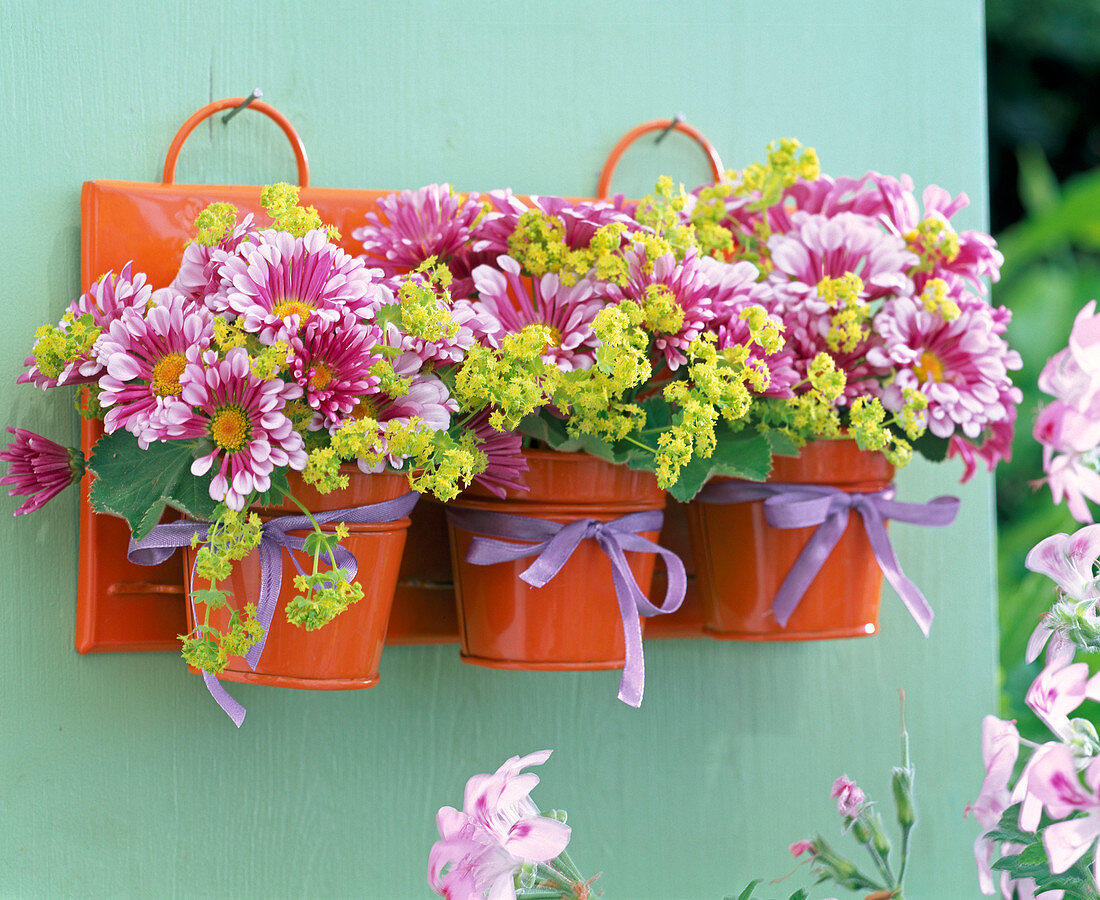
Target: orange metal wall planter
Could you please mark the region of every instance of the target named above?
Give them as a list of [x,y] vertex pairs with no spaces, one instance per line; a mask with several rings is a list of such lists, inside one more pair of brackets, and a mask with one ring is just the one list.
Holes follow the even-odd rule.
[[[288,623],[284,612],[287,601],[298,593],[292,583],[298,570],[293,559],[308,573],[312,560],[307,554],[282,548],[283,561],[278,605],[270,624],[262,655],[253,671],[241,657],[231,656],[227,668],[217,675],[220,680],[306,689],[348,689],[373,687],[379,680],[379,664],[410,518],[404,517],[384,523],[346,525],[351,533],[341,543],[356,559],[364,596],[327,625],[312,631]],[[348,490],[322,495],[302,484],[297,476],[291,477],[294,494],[315,513],[346,507],[358,507],[392,500],[408,493],[408,482],[402,474],[363,474],[354,467],[344,467],[350,481]],[[236,565],[229,579],[220,585],[231,592],[230,606],[210,611],[210,623],[224,632],[232,611],[257,598],[261,587],[261,564],[257,550]],[[271,506],[258,510],[265,521],[301,512],[286,501],[282,506]],[[195,616],[203,618],[207,612],[200,602],[187,605],[189,629]],[[184,547],[184,566],[189,573],[194,563],[194,550]],[[195,589],[209,587],[203,579],[195,578]]]
[[[166,156],[162,183],[95,181],[84,183],[81,195],[81,281],[85,284],[109,270],[117,271],[131,259],[135,270],[145,272],[154,286],[167,285],[174,276],[180,253],[190,238],[193,219],[211,201],[231,202],[244,212],[262,214],[257,186],[174,184],[176,160],[184,142],[197,124],[218,111],[241,105],[243,98],[227,98],[200,109],[181,126]],[[178,635],[187,632],[182,553],[153,568],[131,564],[125,557],[130,535],[124,521],[95,513],[88,502],[91,475],[86,475],[81,487],[81,513],[75,647],[80,652],[179,651]],[[411,549],[402,559],[386,640],[388,644],[454,643],[459,636],[443,507],[425,497],[412,513],[408,545]],[[273,107],[258,101],[247,107],[273,119],[287,136],[296,159],[302,202],[315,206],[325,222],[335,224],[344,236],[343,249],[354,254],[360,250],[349,237],[380,198],[393,191],[310,188],[306,152],[293,126]],[[683,637],[700,635],[701,615],[689,573],[687,596],[679,612],[648,621],[648,637]],[[671,126],[701,142],[716,176],[722,167],[712,146],[689,126],[669,120],[644,124],[620,141],[605,167],[606,187],[621,152],[641,133]],[[663,541],[678,551],[686,548],[686,528],[680,506],[672,503]],[[100,422],[82,423],[81,447],[87,454],[101,434]],[[658,570],[654,590],[663,590],[666,575]]]
[[[756,641],[786,641],[865,636],[876,633],[883,574],[873,553],[861,517],[851,515],[844,533],[784,626],[777,618],[772,605],[784,580],[814,532],[814,528],[777,529],[768,525],[762,500],[733,503],[692,502],[687,508],[698,588],[704,611],[705,629],[712,637]],[[769,483],[831,486],[848,493],[883,491],[890,486],[894,470],[882,454],[859,450],[854,441],[823,440],[806,445],[799,457],[776,457]]]
[[[451,522],[450,535],[462,655],[464,661],[493,668],[520,669],[577,670],[622,668],[624,661],[623,628],[615,596],[609,559],[593,540],[583,540],[560,572],[543,587],[534,587],[520,578],[531,557],[479,566],[465,560],[475,532]],[[584,454],[567,454],[554,451],[527,451],[529,492],[510,491],[506,499],[499,499],[475,485],[451,504],[454,509],[496,512],[568,523],[585,517],[605,522],[630,513],[664,509],[665,496],[651,473],[634,471]],[[639,587],[648,594],[656,560],[652,554],[630,553],[626,556]],[[659,532],[644,532],[647,539],[655,542]]]

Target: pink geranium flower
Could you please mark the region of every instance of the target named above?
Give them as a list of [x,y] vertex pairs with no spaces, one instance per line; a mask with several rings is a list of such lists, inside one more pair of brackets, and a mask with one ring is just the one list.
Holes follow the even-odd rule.
[[0,453],[0,459],[8,463],[8,471],[0,480],[0,484],[11,485],[9,496],[27,496],[13,515],[23,515],[40,509],[63,489],[80,480],[84,470],[84,458],[78,449],[65,447],[25,429],[8,427],[7,431],[15,437]]
[[[1100,834],[1100,757],[1091,761],[1084,772],[1083,784],[1076,760],[1068,746],[1060,744],[1052,747],[1030,769],[1029,792],[1042,802],[1049,814],[1055,821],[1043,830],[1043,841],[1053,874],[1065,871],[1093,846]],[[1093,874],[1095,882],[1100,889],[1100,855],[1094,851]],[[1066,817],[1081,813],[1085,815],[1070,818]]]
[[270,486],[270,474],[276,466],[287,466],[296,470],[303,470],[308,460],[302,437],[282,411],[287,401],[301,396],[301,387],[278,379],[263,380],[252,373],[248,353],[242,348],[232,348],[220,362],[213,351],[207,351],[200,361],[188,363],[181,378],[181,402],[167,405],[156,437],[163,439],[207,438],[213,446],[209,452],[195,460],[191,467],[192,474],[203,477],[220,457],[221,463],[209,487],[210,496],[236,510],[243,509],[252,491],[266,491]]
[[856,783],[848,779],[846,775],[841,775],[834,782],[830,796],[837,800],[837,811],[843,818],[856,818],[866,802],[865,794]]
[[428,883],[437,894],[455,900],[480,900],[488,894],[491,900],[515,900],[514,876],[525,863],[543,863],[551,861],[565,850],[571,835],[570,827],[555,819],[542,816],[528,795],[539,782],[539,776],[522,771],[527,767],[544,763],[552,753],[547,750],[520,757],[512,757],[490,775],[475,775],[467,782],[462,811],[447,807],[441,808],[437,817],[440,839],[432,847],[429,858]]
[[[979,795],[975,801],[966,808],[966,815],[973,813],[982,829],[982,833],[975,842],[974,849],[978,869],[980,889],[984,895],[993,895],[994,889],[991,862],[998,845],[985,837],[985,833],[996,827],[1010,803],[1009,783],[1019,752],[1019,737],[1015,724],[986,715],[982,725],[982,752],[986,773]],[[1008,877],[1006,873],[1002,873],[1002,882]],[[1006,897],[1012,894],[1005,892]]]
[[1100,525],[1089,525],[1078,530],[1072,535],[1061,533],[1044,538],[1030,550],[1025,560],[1025,566],[1031,571],[1045,575],[1053,580],[1065,594],[1079,600],[1100,600],[1100,586],[1097,582],[1096,564],[1100,554]]

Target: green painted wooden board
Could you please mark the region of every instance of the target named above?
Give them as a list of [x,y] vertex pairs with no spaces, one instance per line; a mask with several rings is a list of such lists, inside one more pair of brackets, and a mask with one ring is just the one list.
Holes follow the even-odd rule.
[[[647,694],[639,712],[615,701],[617,673],[535,674],[489,671],[461,665],[454,646],[389,648],[378,689],[333,695],[234,686],[250,714],[237,733],[174,654],[77,655],[72,648],[76,569],[75,494],[13,523],[13,500],[0,503],[0,814],[0,897],[428,897],[424,876],[438,806],[459,803],[464,780],[513,754],[553,747],[536,799],[569,810],[578,864],[602,876],[607,898],[719,898],[759,876],[778,877],[792,866],[785,846],[817,829],[840,840],[827,790],[842,771],[885,801],[898,746],[896,689],[906,688],[922,821],[914,837],[912,897],[977,897],[970,844],[977,827],[961,813],[980,785],[979,719],[996,703],[991,484],[984,475],[964,487],[961,519],[948,531],[895,528],[899,556],[938,612],[927,642],[887,588],[879,638],[777,647],[673,640],[647,647]],[[246,94],[256,86],[298,126],[310,154],[314,185],[337,187],[410,186],[446,179],[462,190],[512,186],[533,193],[591,194],[604,156],[629,126],[682,111],[737,167],[759,158],[768,139],[791,134],[817,147],[828,172],[855,175],[872,168],[969,192],[975,204],[960,217],[966,228],[986,221],[982,9],[979,0],[770,2],[427,2],[225,4],[202,0],[162,8],[124,0],[77,6],[54,0],[1,0],[0,163],[7,207],[0,221],[1,380],[12,385],[37,325],[55,319],[78,290],[78,190],[90,178],[154,180],[173,132],[188,114],[214,97]],[[255,114],[200,126],[180,156],[179,181],[259,183],[294,178],[293,158],[275,126]],[[615,189],[638,194],[662,171],[693,184],[707,173],[699,150],[676,137],[632,148],[616,173]],[[74,442],[77,427],[65,400],[13,385],[0,394],[0,420]],[[900,479],[901,498],[915,501],[953,490],[960,468],[917,464]]]

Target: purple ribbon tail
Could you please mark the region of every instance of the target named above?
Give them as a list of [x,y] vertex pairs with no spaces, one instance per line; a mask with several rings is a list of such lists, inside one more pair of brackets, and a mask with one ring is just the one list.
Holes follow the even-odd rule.
[[[639,532],[660,530],[664,514],[659,511],[632,513],[607,522],[585,518],[565,524],[531,517],[453,508],[446,513],[454,525],[474,533],[465,561],[475,565],[489,565],[535,555],[536,559],[518,576],[533,587],[542,587],[555,577],[584,538],[593,538],[609,558],[624,637],[624,666],[618,694],[620,700],[636,708],[640,706],[644,692],[644,657],[639,615],[649,616],[673,612],[681,606],[686,590],[686,573],[682,562],[675,554],[642,536]],[[660,607],[653,605],[638,586],[625,556],[625,551],[656,553],[664,559],[669,573],[665,599]],[[513,540],[495,540],[486,534]],[[534,543],[519,544],[512,541],[530,541]]]
[[[282,578],[282,550],[303,550],[305,539],[287,532],[312,529],[313,523],[304,514],[273,518],[264,524],[258,549],[260,557],[260,588],[256,603],[256,621],[262,626],[262,635],[243,657],[254,672],[260,661],[277,605]],[[189,545],[194,535],[205,540],[208,523],[180,520],[175,522],[159,524],[140,542],[130,541],[128,557],[131,562],[142,565],[155,565],[168,559],[177,548]],[[313,517],[319,525],[337,522],[356,524],[390,522],[403,518],[409,514],[419,498],[419,494],[411,492],[394,499],[358,507],[323,511]],[[239,728],[246,714],[245,708],[230,695],[216,676],[203,671],[204,681],[210,694]],[[337,543],[331,558],[333,567],[347,569],[349,581],[357,576],[357,560],[347,549]],[[198,620],[192,598],[192,617]],[[300,573],[301,568],[291,554],[291,558]]]
[[203,671],[203,678],[207,688],[213,698],[234,723],[238,729],[242,726],[246,713],[246,709],[230,695],[221,682],[213,674]]
[[843,535],[853,508],[861,515],[871,548],[879,567],[927,638],[934,613],[919,589],[903,572],[884,524],[890,519],[925,526],[946,526],[955,520],[959,506],[958,497],[940,496],[924,504],[899,502],[893,499],[893,488],[867,493],[849,493],[828,486],[772,483],[747,483],[730,481],[710,483],[698,496],[703,502],[732,503],[763,500],[767,524],[780,529],[817,527],[786,576],[773,601],[773,610],[780,625],[785,627],[809,587]]

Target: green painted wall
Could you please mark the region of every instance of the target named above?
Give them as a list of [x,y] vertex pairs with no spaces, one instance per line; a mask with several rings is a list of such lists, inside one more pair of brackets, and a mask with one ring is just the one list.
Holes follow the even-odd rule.
[[[979,723],[995,702],[991,485],[983,476],[963,488],[960,521],[948,531],[895,528],[898,555],[938,611],[927,642],[887,588],[879,638],[782,647],[690,641],[649,644],[647,699],[639,712],[615,701],[616,673],[542,675],[488,671],[462,665],[453,646],[387,649],[378,689],[332,694],[238,687],[250,717],[238,733],[173,653],[79,656],[72,648],[76,566],[76,495],[15,523],[6,496],[0,507],[0,897],[427,897],[424,875],[438,805],[459,803],[465,778],[517,753],[555,747],[535,799],[570,810],[576,860],[615,898],[720,898],[758,875],[779,876],[791,866],[785,846],[815,829],[837,835],[827,789],[842,771],[886,801],[889,767],[897,760],[897,688],[905,687],[923,820],[914,839],[913,898],[977,896],[970,845],[977,828],[961,813],[980,785]],[[260,88],[301,129],[317,186],[399,188],[447,179],[459,188],[590,194],[604,155],[630,125],[681,111],[716,143],[730,166],[758,159],[767,140],[792,134],[817,147],[828,172],[855,174],[873,168],[969,192],[975,204],[960,217],[967,228],[985,223],[985,120],[981,1],[557,2],[226,3],[202,0],[163,6],[124,0],[79,5],[53,0],[0,0],[0,167],[6,211],[0,218],[0,382],[13,386],[33,332],[78,293],[79,189],[88,178],[154,180],[177,125],[207,100]],[[293,178],[292,156],[270,122],[250,114],[199,128],[181,155],[179,181],[258,183]],[[638,194],[662,171],[696,184],[706,176],[701,153],[679,137],[631,151],[615,188]],[[0,420],[74,442],[77,428],[64,399],[12,386],[0,394]],[[923,499],[955,489],[959,467],[916,464],[900,478],[902,499]]]

